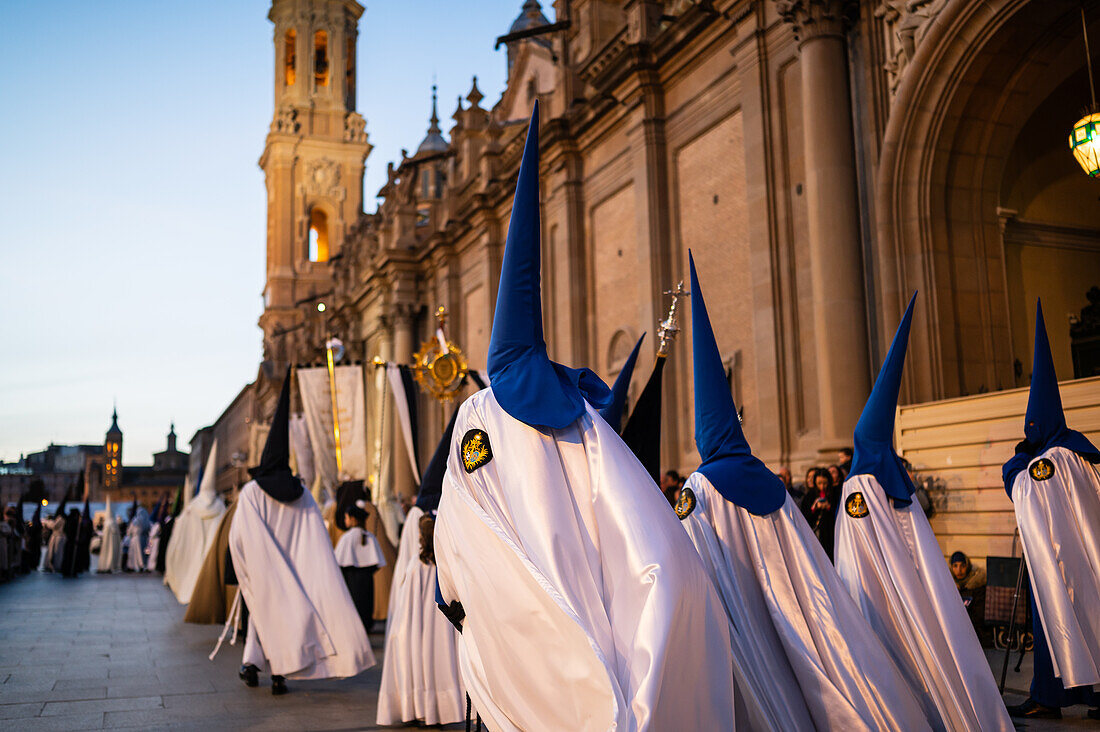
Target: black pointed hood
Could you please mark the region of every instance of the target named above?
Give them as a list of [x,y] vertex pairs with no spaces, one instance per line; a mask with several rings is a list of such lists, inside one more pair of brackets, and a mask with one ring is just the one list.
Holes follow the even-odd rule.
[[265,493],[280,502],[287,503],[297,500],[303,492],[303,484],[292,472],[289,465],[289,419],[291,371],[288,367],[272,421],[271,427],[262,453],[259,465],[249,470],[251,476]]

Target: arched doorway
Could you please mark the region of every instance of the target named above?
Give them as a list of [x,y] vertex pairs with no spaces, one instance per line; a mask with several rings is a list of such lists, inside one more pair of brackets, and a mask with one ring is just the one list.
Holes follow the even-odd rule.
[[[1095,236],[1100,229],[1100,182],[1088,179],[1077,167],[1065,141],[1072,125],[1089,99],[1080,21],[1080,3],[1073,0],[953,0],[946,4],[916,51],[899,87],[884,137],[876,189],[877,228],[874,255],[880,276],[877,293],[883,336],[888,339],[910,292],[921,290],[921,304],[911,338],[906,399],[920,401],[1010,388],[1025,383],[1030,369],[1030,323],[1038,295],[1057,309],[1047,315],[1052,339],[1066,348],[1056,356],[1063,379],[1070,376],[1068,323],[1064,311],[1075,297],[1083,308],[1089,271],[1100,281],[1100,247]],[[1085,2],[1092,36],[1100,37],[1100,1]]]

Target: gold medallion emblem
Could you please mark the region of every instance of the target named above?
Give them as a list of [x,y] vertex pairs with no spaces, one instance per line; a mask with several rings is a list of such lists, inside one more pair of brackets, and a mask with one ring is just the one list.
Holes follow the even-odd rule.
[[492,452],[487,433],[479,429],[473,429],[466,433],[461,443],[461,454],[465,470],[468,474],[490,462],[492,458]]
[[1037,481],[1043,481],[1047,480],[1053,476],[1055,472],[1055,467],[1052,461],[1046,458],[1041,458],[1031,464],[1029,468],[1029,473],[1032,478]]
[[691,488],[685,486],[682,490],[679,498],[674,508],[676,514],[680,520],[683,520],[691,514],[696,506],[696,499]]
[[845,510],[852,518],[861,518],[865,517],[870,513],[862,493],[857,491],[848,498],[845,503]]

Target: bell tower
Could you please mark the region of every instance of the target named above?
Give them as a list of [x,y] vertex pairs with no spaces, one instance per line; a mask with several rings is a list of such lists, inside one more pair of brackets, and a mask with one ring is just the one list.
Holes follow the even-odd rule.
[[347,232],[356,224],[362,209],[362,187],[365,161],[371,149],[362,117],[355,110],[357,24],[364,8],[353,0],[273,0],[268,17],[274,24],[274,115],[259,164],[265,174],[267,197],[267,241],[264,310],[259,323],[264,332],[264,360],[285,362],[296,357],[281,334],[303,322],[302,303],[333,288],[329,260],[340,253]]

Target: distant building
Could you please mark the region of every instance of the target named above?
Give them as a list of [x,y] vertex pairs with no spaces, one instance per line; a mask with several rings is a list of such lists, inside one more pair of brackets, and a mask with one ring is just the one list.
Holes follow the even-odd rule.
[[22,495],[28,500],[38,501],[44,498],[52,502],[61,501],[68,495],[72,500],[83,495],[79,486],[80,474],[88,458],[101,455],[104,448],[100,445],[61,445],[51,444],[45,450],[27,454],[14,463],[0,463],[0,505],[17,503]]
[[168,434],[166,449],[154,454],[153,466],[130,466],[123,463],[123,433],[119,426],[116,412],[112,416],[112,423],[105,436],[104,445],[97,454],[89,455],[84,464],[85,478],[90,497],[94,501],[103,501],[109,496],[116,504],[136,500],[147,508],[153,507],[164,495],[172,500],[183,484],[188,471],[189,455],[177,449],[177,436],[172,425]]

